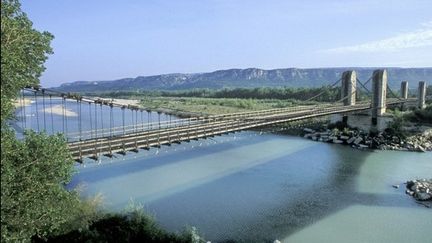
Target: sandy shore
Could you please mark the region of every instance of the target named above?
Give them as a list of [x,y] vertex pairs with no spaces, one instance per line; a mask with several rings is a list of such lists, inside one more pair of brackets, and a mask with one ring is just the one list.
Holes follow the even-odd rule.
[[137,105],[139,104],[139,100],[125,99],[113,99],[113,102],[116,103],[122,104],[125,105]]
[[63,114],[63,109],[62,105],[56,105],[54,106],[53,106],[51,111],[51,109],[51,107],[46,107],[44,111],[47,113],[52,113],[50,112],[52,111],[53,114],[60,115],[66,115],[68,117],[75,117],[79,115],[75,112],[69,109],[65,109],[64,113]]
[[32,100],[27,98],[25,98],[23,99],[15,100],[14,105],[17,108],[24,106],[30,106],[32,102]]

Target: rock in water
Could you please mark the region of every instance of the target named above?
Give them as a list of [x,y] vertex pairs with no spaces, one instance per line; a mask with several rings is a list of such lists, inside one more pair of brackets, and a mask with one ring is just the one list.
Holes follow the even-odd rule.
[[407,187],[406,193],[415,198],[416,200],[421,201],[427,201],[432,200],[432,179],[426,180],[428,179],[421,179],[419,180],[415,180],[407,181],[406,185],[406,189]]
[[399,187],[399,185],[393,185],[394,188],[398,189]]
[[429,194],[424,192],[419,192],[421,193],[416,193],[415,196],[416,199],[421,201],[425,201],[430,200],[432,199],[432,195]]

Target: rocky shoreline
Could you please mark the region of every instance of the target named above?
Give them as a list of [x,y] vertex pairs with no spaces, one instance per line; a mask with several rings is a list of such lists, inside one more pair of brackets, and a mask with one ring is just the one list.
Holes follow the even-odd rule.
[[303,128],[303,137],[316,141],[339,144],[344,144],[359,149],[372,149],[389,150],[412,151],[423,152],[432,151],[432,129],[428,129],[422,133],[410,136],[404,138],[383,132],[369,133],[356,129],[344,128],[342,131],[336,128],[331,130],[329,129],[319,129],[315,130],[310,128]]
[[432,177],[431,179],[427,179],[411,180],[406,182],[406,194],[407,194],[415,198],[416,200],[421,201],[432,201]]

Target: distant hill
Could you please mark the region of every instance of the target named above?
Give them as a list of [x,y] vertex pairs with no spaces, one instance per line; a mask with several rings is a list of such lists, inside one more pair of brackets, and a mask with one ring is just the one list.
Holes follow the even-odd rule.
[[[150,76],[141,76],[134,78],[127,78],[109,81],[79,81],[63,84],[56,89],[68,92],[128,91],[145,90],[182,90],[196,88],[204,88],[217,89],[221,88],[256,87],[316,87],[331,84],[340,78],[342,72],[348,70],[356,70],[359,79],[363,81],[368,79],[376,68],[321,68],[305,69],[293,68],[266,70],[255,68],[249,68],[247,69],[234,69],[222,70],[206,73],[182,74],[183,73],[166,74]],[[418,81],[432,82],[432,68],[387,68],[390,87],[399,88],[401,81],[407,80],[411,89],[417,87]]]

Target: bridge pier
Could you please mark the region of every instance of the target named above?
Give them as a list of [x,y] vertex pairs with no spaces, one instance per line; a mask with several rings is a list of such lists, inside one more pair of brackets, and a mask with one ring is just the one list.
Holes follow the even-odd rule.
[[[407,98],[408,100],[408,81],[402,81],[401,84],[400,92],[401,96],[401,98],[406,100]],[[405,103],[402,103],[400,107],[401,110],[405,110],[407,106]]]
[[383,115],[386,111],[386,104],[387,82],[387,72],[384,68],[383,70],[376,70],[373,72],[372,81],[373,94],[372,99],[372,125],[376,126],[377,124],[378,117]]
[[[348,106],[355,105],[356,101],[356,81],[357,83],[356,71],[352,70],[348,71],[346,71],[342,73],[341,80],[341,99],[343,99],[343,104],[344,106]],[[345,114],[338,114],[330,116],[330,119],[332,123],[341,121],[345,124],[348,124],[348,116]]]
[[346,71],[342,73],[342,80],[341,78],[342,83],[341,88],[341,93],[342,99],[345,98],[343,101],[344,106],[355,105],[356,99],[356,79],[357,81],[356,72],[352,70],[350,71]]
[[401,82],[401,98],[404,99],[408,99],[408,81],[405,81]]
[[[344,99],[343,102],[344,106],[348,106],[355,105],[356,101],[356,79],[357,81],[356,72],[353,70],[349,70],[351,71],[346,71],[342,73],[342,83],[341,98]],[[344,113],[342,117],[342,121],[344,124],[348,124],[348,116]]]
[[426,102],[425,104],[426,98],[426,83],[425,81],[421,81],[419,82],[418,91],[418,108],[423,109],[426,107]]

